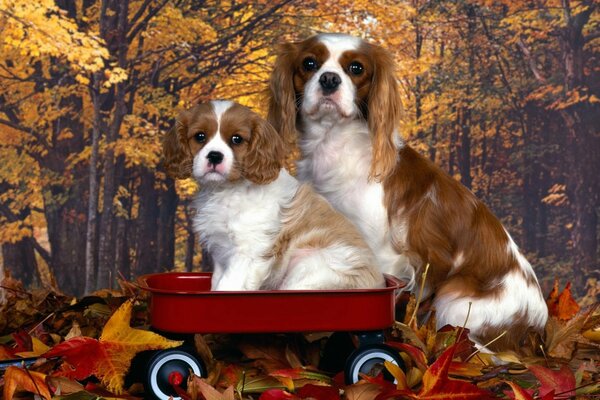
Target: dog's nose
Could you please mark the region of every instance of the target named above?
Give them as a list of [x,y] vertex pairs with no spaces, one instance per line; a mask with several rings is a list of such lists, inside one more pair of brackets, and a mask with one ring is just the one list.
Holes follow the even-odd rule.
[[323,90],[324,94],[330,94],[336,91],[341,82],[341,78],[337,73],[331,72],[325,72],[319,77],[319,82]]
[[222,153],[217,151],[210,151],[207,156],[207,158],[210,164],[217,165],[221,163],[222,162],[224,157]]

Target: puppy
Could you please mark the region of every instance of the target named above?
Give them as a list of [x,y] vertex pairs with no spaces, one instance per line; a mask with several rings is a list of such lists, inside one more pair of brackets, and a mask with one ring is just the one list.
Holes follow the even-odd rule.
[[384,280],[371,250],[352,223],[335,210],[307,184],[302,185],[282,167],[285,155],[283,140],[270,124],[246,107],[229,101],[214,101],[198,105],[180,114],[173,129],[166,137],[164,143],[165,166],[171,175],[178,178],[194,177],[200,185],[200,190],[192,204],[195,209],[194,228],[202,243],[214,259],[212,290],[314,289],[376,288],[384,286]]
[[299,178],[313,183],[316,190],[327,198],[331,204],[354,222],[376,255],[383,271],[412,283],[413,290],[418,289],[423,269],[429,264],[423,297],[433,299],[439,328],[445,325],[463,326],[470,308],[467,325],[474,340],[481,345],[503,335],[491,348],[514,348],[529,328],[542,332],[547,319],[547,308],[534,271],[498,219],[467,189],[402,141],[398,133],[401,108],[398,85],[394,76],[394,63],[390,54],[379,47],[354,37],[338,34],[322,34],[298,43],[287,43],[280,47],[270,81],[269,120],[291,148],[298,139],[302,157],[298,164]]

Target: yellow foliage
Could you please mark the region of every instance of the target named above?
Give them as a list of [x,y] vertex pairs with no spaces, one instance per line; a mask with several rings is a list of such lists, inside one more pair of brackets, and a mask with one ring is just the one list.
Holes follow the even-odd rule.
[[80,32],[76,24],[66,17],[52,0],[42,0],[34,2],[28,2],[16,0],[0,0],[0,26],[3,26],[2,35],[0,41],[0,48],[1,52],[16,50],[23,56],[35,58],[46,56],[61,58],[66,58],[72,68],[81,76],[86,73],[96,71],[104,67],[104,59],[108,57],[108,53],[97,36]]

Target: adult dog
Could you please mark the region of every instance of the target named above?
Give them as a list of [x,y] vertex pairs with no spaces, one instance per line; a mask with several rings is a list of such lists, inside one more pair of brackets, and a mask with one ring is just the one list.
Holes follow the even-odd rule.
[[355,37],[338,34],[322,34],[297,43],[287,43],[280,46],[270,81],[269,120],[283,136],[289,148],[298,143],[302,154],[298,167],[299,178],[312,182],[317,191],[326,197],[333,206],[351,219],[360,230],[377,257],[382,270],[412,283],[413,290],[419,287],[421,273],[426,265],[430,265],[424,286],[423,299],[431,298],[436,311],[438,328],[447,324],[462,326],[466,320],[473,339],[481,345],[500,337],[490,348],[495,349],[515,347],[528,329],[542,331],[547,319],[547,308],[533,269],[498,219],[470,191],[401,140],[398,130],[401,107],[392,56],[382,48]]

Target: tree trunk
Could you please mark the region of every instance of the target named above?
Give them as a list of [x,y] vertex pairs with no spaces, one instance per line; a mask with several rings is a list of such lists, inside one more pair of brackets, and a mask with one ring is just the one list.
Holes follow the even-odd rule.
[[99,184],[98,168],[99,158],[99,144],[101,133],[100,94],[100,88],[101,72],[94,73],[94,84],[91,90],[91,94],[94,110],[94,118],[92,132],[92,137],[91,152],[89,170],[89,181],[88,204],[86,235],[85,270],[85,293],[90,293],[96,288],[95,281],[96,283],[97,227]]
[[175,184],[172,179],[167,178],[165,184],[167,189],[159,193],[159,213],[157,235],[157,244],[158,252],[156,260],[156,271],[167,270],[172,270],[174,266],[175,256],[175,219],[177,210],[178,200],[175,188]]
[[[119,209],[115,216],[115,267],[116,273],[115,277],[120,277],[130,280],[130,259],[129,255],[130,251],[129,236],[129,227],[131,219],[132,199],[132,194],[130,189],[128,195],[119,197]],[[116,169],[116,175],[119,180],[119,186],[126,188],[131,180],[128,171],[125,167],[125,161],[123,155],[117,158]]]
[[[87,203],[81,199],[86,199],[89,185],[88,169],[81,165],[72,166],[70,170],[66,171],[69,166],[69,156],[84,151],[83,123],[68,114],[57,119],[53,125],[52,146],[54,151],[50,152],[40,161],[46,171],[48,179],[44,180],[45,185],[42,189],[44,196],[44,211],[46,219],[51,252],[50,268],[57,281],[59,288],[68,293],[78,296],[83,294],[85,283],[85,257],[86,235]],[[75,95],[62,98],[60,103],[61,107],[70,108],[74,114],[81,112],[83,105],[82,99]],[[74,133],[73,137],[59,141],[58,137],[67,129]],[[62,78],[58,78],[57,85],[67,85],[71,82],[60,82]]]
[[133,273],[135,276],[149,273],[156,272],[157,258],[157,227],[159,214],[158,199],[157,191],[154,189],[155,179],[153,172],[144,168],[140,168],[140,183],[137,190],[139,200],[138,215],[136,222],[136,240],[135,249],[136,259],[134,264]]
[[[115,243],[115,219],[113,202],[117,191],[117,172],[114,148],[110,146],[117,140],[124,117],[127,113],[125,97],[126,95],[125,84],[121,82],[116,85],[114,97],[113,117],[110,123],[106,137],[107,149],[103,158],[104,173],[102,217],[100,221],[99,233],[98,278],[96,282],[96,288],[111,287],[116,274],[115,263],[116,254]],[[128,0],[105,0],[102,5],[100,20],[100,32],[102,37],[106,42],[110,53],[117,58],[119,67],[126,68],[126,62],[128,46],[127,38],[128,24]]]
[[185,219],[186,224],[185,227],[187,235],[186,242],[185,267],[186,271],[191,272],[194,267],[194,259],[196,244],[196,236],[194,232],[192,224],[193,224],[192,213],[189,208],[189,201],[186,201],[183,205],[185,211],[186,221]]
[[[26,286],[32,285],[35,281],[39,281],[39,277],[35,255],[35,245],[40,247],[33,237],[24,237],[14,243],[6,242],[1,244],[2,261],[4,268],[10,272],[12,277],[19,280]],[[16,215],[11,209],[12,199],[7,199],[0,204],[0,215],[8,222],[24,221],[31,215],[31,210],[27,207],[23,209]],[[8,190],[14,187],[5,182],[0,182],[0,193],[4,193]],[[27,227],[33,230],[32,226]],[[46,259],[49,256],[45,255]]]
[[[423,131],[421,124],[422,108],[422,78],[421,74],[416,76],[415,81],[414,95],[415,97],[415,122],[417,129],[416,136],[421,140],[423,139],[422,135]],[[415,32],[415,59],[418,63],[420,59],[422,51],[423,39],[421,30],[422,30],[419,19],[418,14],[413,21],[413,24]]]
[[[467,104],[462,108],[461,129],[461,149],[459,158],[459,162],[461,177],[461,181],[468,189],[472,189],[471,162],[471,137],[472,93],[471,82],[468,82],[466,89],[465,97]],[[467,24],[468,67],[469,76],[475,79],[474,49],[473,39],[475,35],[476,23],[476,14],[474,6],[470,5],[467,8],[467,15],[468,19]]]
[[[567,161],[569,165],[568,171],[567,191],[573,207],[575,218],[572,234],[572,241],[574,249],[574,267],[579,284],[583,285],[588,272],[598,267],[597,247],[598,243],[597,231],[598,221],[597,210],[599,206],[598,177],[600,142],[599,128],[600,124],[600,108],[597,103],[580,102],[559,111],[567,126]],[[561,39],[564,67],[564,81],[567,96],[573,91],[586,91],[590,94],[600,95],[593,92],[594,88],[586,82],[584,68],[585,64],[584,53],[585,40],[582,33],[592,13],[598,5],[590,1],[584,3],[588,8],[572,16],[569,1],[563,0],[563,9],[567,23],[562,33]],[[591,70],[590,83],[597,79],[597,72]]]
[[23,239],[15,243],[3,243],[1,247],[3,264],[4,268],[10,272],[12,277],[22,282],[25,287],[29,287],[35,282],[39,282],[39,277],[34,249],[30,242],[26,239]]

